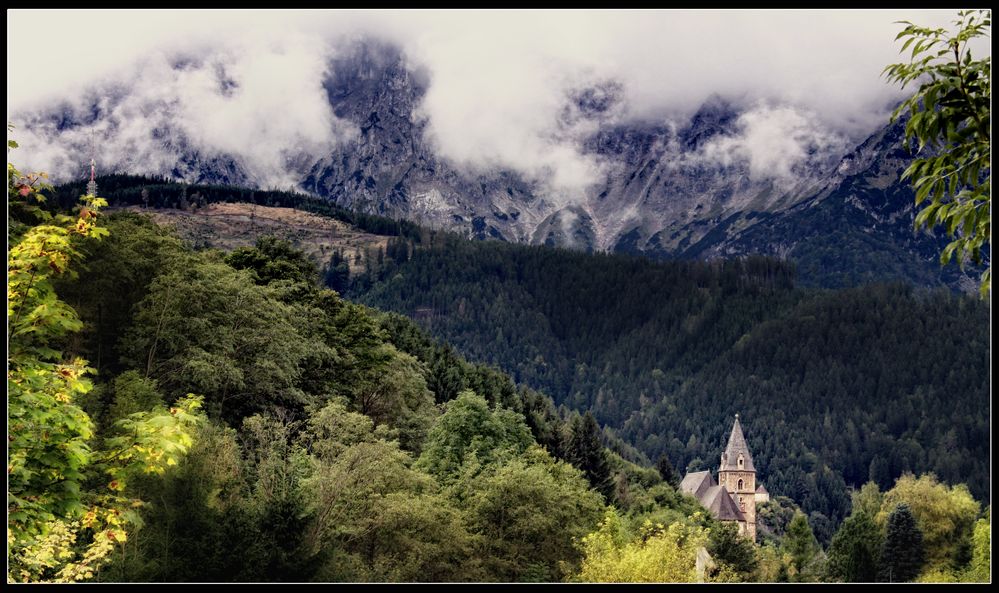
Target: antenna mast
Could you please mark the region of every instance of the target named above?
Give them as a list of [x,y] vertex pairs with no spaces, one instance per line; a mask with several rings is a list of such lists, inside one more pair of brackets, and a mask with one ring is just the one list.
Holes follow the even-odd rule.
[[90,179],[87,185],[87,195],[96,196],[97,190],[97,185],[95,179],[95,162],[94,153],[95,149],[94,138],[94,132],[92,129],[91,140],[91,148]]

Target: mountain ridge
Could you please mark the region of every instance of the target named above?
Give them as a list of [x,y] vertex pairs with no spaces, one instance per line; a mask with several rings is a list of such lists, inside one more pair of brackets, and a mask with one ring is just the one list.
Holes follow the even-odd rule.
[[[912,192],[899,178],[910,158],[901,146],[901,120],[880,128],[853,149],[816,135],[802,139],[805,151],[796,162],[764,163],[787,168],[787,176],[761,174],[738,140],[756,118],[782,113],[777,107],[757,113],[738,108],[719,95],[711,96],[683,126],[667,121],[621,121],[608,114],[620,112],[621,88],[613,82],[596,83],[568,94],[562,117],[565,127],[584,120],[596,126],[581,141],[581,153],[601,164],[601,179],[587,192],[555,195],[522,173],[498,166],[490,170],[470,170],[440,155],[420,106],[432,80],[430,73],[412,64],[395,45],[368,39],[355,43],[333,57],[321,84],[335,116],[357,128],[328,154],[289,154],[285,161],[299,189],[360,212],[410,220],[425,226],[459,232],[474,238],[562,246],[588,251],[621,251],[668,259],[705,259],[759,253],[798,260],[805,284],[840,286],[869,281],[904,279],[925,286],[945,285],[955,290],[973,291],[975,270],[941,269],[935,257],[946,243],[945,238],[911,229],[915,214]],[[189,182],[251,186],[251,174],[235,155],[203,152],[180,132],[159,126],[151,134],[177,161],[160,173]],[[76,134],[94,122],[114,117],[112,107],[121,97],[112,95],[79,114],[68,107],[35,115],[34,124],[47,124]],[[851,267],[839,264],[826,271],[831,235],[844,235]]]

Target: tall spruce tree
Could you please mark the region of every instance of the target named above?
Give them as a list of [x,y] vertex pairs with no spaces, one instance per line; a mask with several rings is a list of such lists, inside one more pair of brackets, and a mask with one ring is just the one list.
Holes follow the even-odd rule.
[[841,582],[875,582],[878,573],[883,534],[869,513],[861,512],[853,515],[846,520],[832,539],[828,554],[829,560],[829,575],[831,579]]
[[917,576],[924,562],[924,555],[923,536],[907,504],[902,503],[889,515],[886,528],[886,535],[881,554],[881,561],[879,575],[879,580],[889,582],[901,582],[910,581]]
[[795,515],[788,526],[783,543],[783,551],[791,555],[791,561],[797,572],[794,580],[803,581],[809,579],[803,573],[809,564],[821,550],[805,515],[799,511]]
[[593,488],[602,494],[609,501],[613,499],[614,485],[608,460],[600,438],[601,430],[593,415],[588,411],[582,416],[578,416],[572,421],[570,441],[568,448],[568,455],[570,463],[582,470]]
[[752,580],[753,574],[759,564],[753,542],[740,534],[735,523],[723,523],[711,529],[707,546],[707,550],[716,561],[731,568],[738,576],[740,580],[748,582]]
[[670,461],[667,455],[663,454],[659,458],[656,464],[656,467],[663,480],[665,481],[675,488],[679,487],[680,480],[680,476]]

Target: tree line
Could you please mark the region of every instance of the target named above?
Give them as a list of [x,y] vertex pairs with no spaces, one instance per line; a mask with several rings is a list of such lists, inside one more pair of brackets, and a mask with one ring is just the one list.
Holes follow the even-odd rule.
[[376,307],[406,314],[471,358],[494,365],[572,409],[590,409],[598,420],[652,461],[664,455],[682,472],[715,468],[735,412],[741,413],[760,478],[772,494],[788,496],[804,508],[824,545],[850,511],[850,490],[871,480],[886,489],[906,472],[932,472],[949,483],[965,482],[978,500],[988,499],[988,306],[971,297],[892,284],[828,290],[795,287],[793,265],[762,257],[710,262],[682,261],[655,262],[614,254],[587,255],[566,250],[465,240],[441,233],[407,251],[404,259],[385,258],[347,282],[347,294]]

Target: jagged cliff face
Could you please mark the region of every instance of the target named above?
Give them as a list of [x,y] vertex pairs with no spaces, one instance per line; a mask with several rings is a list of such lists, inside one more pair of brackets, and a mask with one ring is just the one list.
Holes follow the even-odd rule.
[[[583,153],[600,165],[599,182],[569,198],[552,196],[546,188],[513,170],[470,171],[441,157],[429,137],[427,120],[420,117],[421,100],[432,82],[429,73],[411,64],[396,47],[368,40],[343,50],[331,61],[322,84],[338,124],[355,127],[324,154],[299,151],[284,155],[284,165],[301,189],[363,211],[410,219],[432,227],[459,231],[475,237],[594,250],[617,250],[659,257],[720,257],[759,252],[796,259],[805,284],[834,285],[897,278],[930,285],[971,286],[971,282],[955,268],[941,272],[935,260],[943,239],[912,232],[912,194],[898,178],[910,158],[901,148],[901,124],[883,128],[858,147],[818,142],[780,174],[771,174],[781,163],[758,164],[727,156],[733,140],[747,125],[746,114],[715,96],[686,123],[627,122],[618,117],[622,92],[613,82],[579,90],[566,96],[565,126],[585,121],[592,131],[583,140]],[[184,133],[162,126],[153,136],[162,139],[155,155],[137,157],[162,164],[155,172],[196,182],[254,185],[255,179],[235,154],[202,154]],[[111,127],[128,125],[120,108],[128,89],[118,89],[87,115],[90,123],[103,117]],[[33,125],[49,125],[70,133],[89,122],[62,113],[36,117]],[[136,171],[127,159],[115,168]],[[832,248],[850,251],[834,256]]]
[[593,201],[594,218],[603,222],[601,247],[630,252],[647,252],[678,256],[703,239],[722,221],[738,213],[749,212],[777,212],[794,205],[820,180],[822,171],[830,166],[829,152],[817,153],[796,166],[792,176],[773,177],[754,174],[746,161],[734,160],[728,163],[704,156],[713,148],[738,134],[739,113],[722,100],[716,98],[703,105],[685,128],[674,130],[664,126],[648,127],[620,127],[599,133],[592,142],[596,151],[612,163],[607,182]]
[[528,241],[539,224],[549,213],[542,199],[532,193],[530,185],[512,172],[497,171],[487,175],[474,175],[460,171],[436,154],[426,137],[427,122],[417,117],[417,110],[429,82],[427,74],[408,65],[403,55],[389,45],[366,43],[334,60],[324,86],[336,116],[358,124],[361,134],[314,164],[301,185],[306,190],[329,198],[340,204],[368,212],[411,219],[433,227],[466,231],[480,238],[490,237],[514,241]]
[[825,152],[807,161],[796,179],[753,178],[744,162],[722,166],[699,157],[711,140],[735,133],[740,113],[717,97],[705,104],[684,129],[656,123],[602,124],[619,99],[613,84],[581,91],[567,98],[565,118],[597,121],[596,131],[585,142],[584,153],[593,156],[603,167],[603,181],[568,201],[554,198],[514,171],[469,172],[439,157],[427,137],[427,124],[416,115],[429,81],[426,74],[408,65],[404,57],[391,46],[367,43],[333,61],[325,87],[337,116],[358,124],[360,136],[317,161],[302,184],[306,190],[365,211],[409,218],[432,226],[462,231],[476,237],[594,249],[679,253],[702,238],[720,221],[738,212],[779,210],[794,205],[832,164]]

